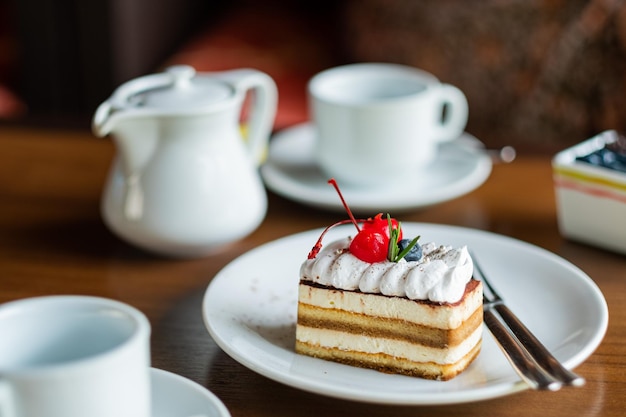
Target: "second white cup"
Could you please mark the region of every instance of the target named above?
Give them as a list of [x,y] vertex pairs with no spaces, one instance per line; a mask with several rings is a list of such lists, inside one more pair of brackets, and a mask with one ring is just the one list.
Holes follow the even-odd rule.
[[419,69],[402,65],[381,63],[359,63],[332,68],[315,75],[308,84],[308,90],[313,122],[317,137],[315,157],[324,173],[340,182],[356,186],[367,186],[420,181],[420,171],[426,168],[436,157],[439,143],[457,138],[463,133],[468,117],[468,105],[465,95],[457,88],[451,85],[440,83],[435,76]]
[[150,356],[149,344],[150,326],[148,320],[141,312],[125,304],[104,298],[81,296],[51,296],[25,299],[0,305],[0,417],[151,417]]

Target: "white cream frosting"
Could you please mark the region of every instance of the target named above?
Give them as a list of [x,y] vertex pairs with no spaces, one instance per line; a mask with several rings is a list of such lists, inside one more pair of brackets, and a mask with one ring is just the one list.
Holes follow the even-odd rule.
[[398,262],[387,261],[370,264],[359,259],[349,252],[350,237],[326,244],[315,259],[308,259],[302,264],[300,272],[301,279],[344,290],[359,290],[365,293],[380,293],[390,296],[406,297],[410,299],[453,303],[459,301],[463,296],[467,282],[471,279],[473,272],[473,263],[466,246],[455,248],[428,243],[422,245],[423,257],[418,261],[407,261],[403,259]]

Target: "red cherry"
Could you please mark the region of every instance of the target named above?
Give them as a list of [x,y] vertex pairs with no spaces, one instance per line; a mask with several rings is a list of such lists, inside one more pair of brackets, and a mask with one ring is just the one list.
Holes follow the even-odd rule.
[[349,249],[351,253],[359,259],[365,262],[372,263],[383,262],[387,258],[389,242],[389,237],[385,234],[372,230],[366,230],[364,229],[355,236],[350,245]]
[[[361,230],[370,230],[375,231],[379,233],[383,233],[388,238],[390,238],[389,224],[387,218],[383,218],[383,213],[378,213],[374,218],[370,218],[365,221],[362,225]],[[392,228],[394,229],[398,229],[399,225],[398,221],[392,218],[391,220]],[[402,239],[402,231],[400,228],[398,241]]]

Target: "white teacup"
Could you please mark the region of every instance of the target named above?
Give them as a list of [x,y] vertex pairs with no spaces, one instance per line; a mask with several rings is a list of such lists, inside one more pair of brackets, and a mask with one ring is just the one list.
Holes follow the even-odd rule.
[[150,326],[146,317],[139,311],[125,304],[107,299],[83,296],[51,296],[24,299],[0,305],[0,417],[150,417],[150,352],[149,348]]
[[419,69],[402,65],[379,63],[360,63],[331,68],[316,75],[309,81],[308,90],[313,122],[317,136],[315,157],[324,173],[342,182],[361,186],[387,184],[419,180],[420,171],[436,158],[439,143],[460,137],[466,125],[468,116],[468,106],[466,98],[460,90],[452,85],[440,83],[435,76]]

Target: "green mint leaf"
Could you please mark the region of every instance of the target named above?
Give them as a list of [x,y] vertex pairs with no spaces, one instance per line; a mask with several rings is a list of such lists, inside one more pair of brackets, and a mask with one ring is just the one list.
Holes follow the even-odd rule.
[[395,258],[395,262],[397,262],[404,258],[417,243],[421,236],[418,236],[412,240],[407,247],[398,254],[396,260]]

